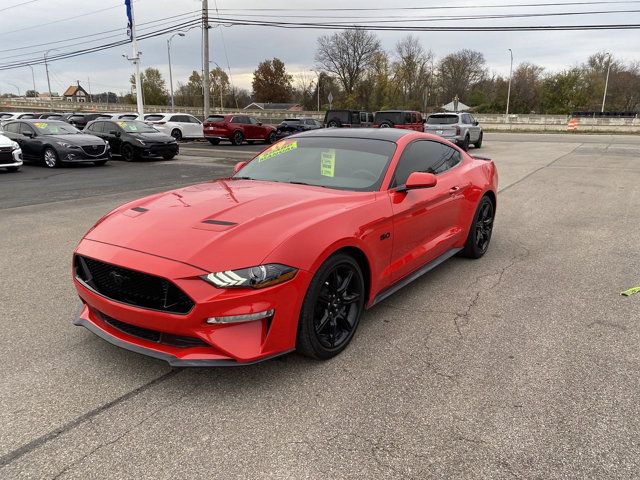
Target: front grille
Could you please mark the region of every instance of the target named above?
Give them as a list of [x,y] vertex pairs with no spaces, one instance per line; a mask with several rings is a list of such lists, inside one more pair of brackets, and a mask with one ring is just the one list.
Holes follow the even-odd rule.
[[161,344],[180,348],[199,347],[208,347],[209,345],[201,339],[195,337],[181,336],[170,334],[132,325],[115,319],[101,312],[97,312],[103,321],[126,334],[149,341]]
[[0,163],[13,163],[14,161],[13,157],[10,151],[9,153],[0,152]]
[[83,146],[82,148],[87,155],[94,156],[98,156],[102,155],[105,151],[106,147],[106,145],[93,145],[89,146]]
[[123,303],[143,308],[156,310],[170,313],[187,314],[194,305],[193,301],[180,289],[173,283],[163,278],[113,265],[83,256],[76,255],[74,259],[74,268],[76,277],[94,291],[110,299]]

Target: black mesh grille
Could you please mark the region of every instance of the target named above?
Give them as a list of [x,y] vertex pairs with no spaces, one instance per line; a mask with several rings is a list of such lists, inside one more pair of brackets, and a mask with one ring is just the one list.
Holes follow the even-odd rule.
[[75,273],[76,277],[98,293],[113,300],[124,303],[144,308],[173,313],[184,314],[188,313],[193,307],[193,301],[181,290],[171,282],[163,278],[113,265],[82,256],[76,255],[74,261]]
[[97,156],[101,155],[105,152],[106,146],[107,145],[93,145],[91,146],[83,146],[82,148],[85,152],[86,153],[91,156]]
[[207,343],[198,338],[185,336],[179,336],[140,327],[129,324],[115,319],[100,312],[98,312],[101,319],[115,328],[129,335],[133,336],[160,344],[182,348],[209,346]]
[[0,150],[0,162],[7,163],[13,163],[12,148],[10,147],[1,147]]

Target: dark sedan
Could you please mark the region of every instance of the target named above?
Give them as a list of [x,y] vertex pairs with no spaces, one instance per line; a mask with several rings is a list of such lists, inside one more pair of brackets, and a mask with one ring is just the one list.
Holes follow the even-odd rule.
[[91,162],[100,166],[105,164],[112,157],[109,144],[96,136],[83,133],[71,125],[58,120],[37,120],[23,120],[7,122],[4,127],[4,135],[15,141],[20,145],[25,161],[32,161],[41,162],[49,168],[58,167],[65,163]]
[[281,122],[277,127],[277,137],[282,138],[292,134],[322,128],[322,124],[318,121],[312,118],[302,117],[304,118],[288,118]]
[[143,122],[134,120],[123,120],[115,121],[99,119],[88,124],[85,131],[101,138],[109,143],[114,154],[119,154],[126,161],[131,161],[143,157],[161,157],[167,160],[173,159],[179,152],[178,144],[174,138],[158,131],[151,126]]

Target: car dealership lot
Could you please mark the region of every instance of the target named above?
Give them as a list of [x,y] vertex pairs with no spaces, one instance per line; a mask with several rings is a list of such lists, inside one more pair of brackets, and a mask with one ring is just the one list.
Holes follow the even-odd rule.
[[172,161],[111,162],[101,169],[81,165],[55,170],[26,165],[20,173],[0,173],[0,220],[2,281],[0,285],[1,377],[0,478],[372,478],[501,478],[634,477],[640,469],[640,402],[636,399],[640,384],[640,296],[620,297],[619,292],[640,283],[640,188],[640,138],[633,136],[487,134],[479,154],[493,157],[500,171],[500,191],[493,242],[486,256],[476,262],[456,257],[365,313],[356,336],[346,352],[326,363],[316,362],[294,355],[253,366],[222,369],[171,369],[163,362],[122,350],[71,324],[79,303],[70,278],[71,252],[84,232],[111,207],[145,194],[228,174],[234,162],[246,159],[263,147],[181,143],[181,155]]

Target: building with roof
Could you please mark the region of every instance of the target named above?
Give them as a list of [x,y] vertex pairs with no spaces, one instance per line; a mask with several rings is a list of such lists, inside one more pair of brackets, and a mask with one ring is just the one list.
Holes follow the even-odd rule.
[[70,102],[83,103],[89,102],[89,95],[83,87],[79,84],[70,86],[67,89],[63,94],[64,99]]
[[254,102],[244,107],[244,110],[273,110],[296,111],[303,111],[302,105],[295,103],[260,103]]

